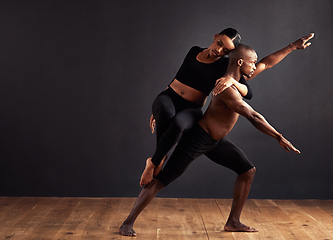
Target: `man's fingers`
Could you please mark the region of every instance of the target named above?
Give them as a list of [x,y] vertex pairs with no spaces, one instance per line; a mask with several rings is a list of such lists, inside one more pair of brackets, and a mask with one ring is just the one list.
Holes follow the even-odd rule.
[[312,33],[308,35],[304,37],[303,37],[300,39],[298,39],[302,42],[298,42],[302,44],[301,45],[300,44],[299,49],[304,49],[310,46],[312,44],[309,42],[308,41],[314,37],[314,33]]
[[292,150],[297,153],[300,154],[300,152],[297,148],[293,147]]
[[312,33],[302,38],[301,39],[305,42],[306,42],[313,38],[314,37],[314,33]]
[[306,44],[305,43],[304,48],[305,48],[309,47],[311,44],[311,42],[310,42]]
[[312,44],[309,42],[308,44],[307,42],[314,37],[314,33],[312,33],[307,36],[303,38],[303,41],[304,49]]
[[290,144],[289,148],[290,148],[295,152],[300,154],[300,151],[292,145]]
[[288,141],[286,140],[287,141],[283,141],[281,144],[281,145],[287,152],[291,152],[289,151],[291,150],[299,154],[300,154],[300,151],[296,148]]

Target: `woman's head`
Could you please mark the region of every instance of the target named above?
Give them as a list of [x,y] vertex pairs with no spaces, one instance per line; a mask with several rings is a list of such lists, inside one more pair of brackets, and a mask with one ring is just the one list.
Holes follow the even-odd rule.
[[229,37],[234,44],[235,45],[235,49],[241,42],[241,37],[239,33],[235,29],[231,28],[226,28],[228,29],[225,29],[218,34],[221,35],[225,35]]
[[241,38],[240,34],[234,29],[232,28],[227,28],[222,31],[214,36],[214,41],[210,47],[209,48],[210,53],[212,56],[219,57],[229,54],[229,52],[233,50],[240,44]]

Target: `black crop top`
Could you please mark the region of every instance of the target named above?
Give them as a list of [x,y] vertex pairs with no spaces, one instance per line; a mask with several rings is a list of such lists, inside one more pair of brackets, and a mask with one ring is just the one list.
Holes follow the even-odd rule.
[[[193,46],[190,50],[186,56],[182,64],[175,77],[176,79],[184,84],[204,93],[208,96],[214,87],[217,79],[221,78],[225,73],[228,66],[229,59],[226,57],[222,57],[216,61],[212,63],[205,63],[199,62],[196,58],[198,54],[205,49],[197,46]],[[248,88],[248,93],[244,98],[248,99],[252,99],[252,91],[243,76],[239,82],[246,85]]]

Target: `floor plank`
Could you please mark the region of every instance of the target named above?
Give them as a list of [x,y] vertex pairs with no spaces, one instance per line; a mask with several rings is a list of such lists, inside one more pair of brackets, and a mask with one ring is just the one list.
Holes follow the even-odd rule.
[[224,232],[224,226],[226,222],[228,215],[225,213],[221,212],[221,211],[215,199],[197,199],[197,204],[199,208],[200,213],[205,226],[208,237],[208,239],[217,239],[222,238],[228,240],[233,240],[235,239],[231,232]]
[[[294,201],[290,200],[285,200],[281,201],[278,201],[278,204],[281,209],[290,217],[292,223],[289,227],[292,231],[296,231],[296,228],[300,230],[310,237],[310,239],[328,239],[333,238],[333,237],[332,233],[328,231],[328,230],[318,223],[316,219],[315,219],[310,215],[306,213],[303,209],[294,203]],[[308,200],[302,200],[304,202]]]
[[279,204],[271,200],[253,200],[257,205],[261,215],[260,223],[261,222],[263,226],[263,230],[266,225],[270,225],[273,227],[266,232],[267,236],[271,236],[274,239],[287,239],[285,240],[294,239],[312,239],[300,229],[294,226],[292,220],[279,206]]
[[[230,211],[232,199],[211,199],[155,198],[152,202],[142,213],[138,218],[134,226],[138,234],[136,240],[167,240],[178,239],[182,240],[193,239],[206,240],[225,239],[229,240],[256,239],[286,239],[305,240],[310,239],[333,240],[333,200],[285,200],[263,199],[249,199],[245,205],[241,217],[241,222],[259,229],[259,233],[235,233],[225,232],[223,228],[226,222]],[[100,240],[109,239],[121,240],[130,238],[122,236],[118,233],[118,229],[129,213],[136,199],[132,198],[49,198],[15,197],[0,197],[0,239],[41,239],[45,240],[72,239],[96,239]]]

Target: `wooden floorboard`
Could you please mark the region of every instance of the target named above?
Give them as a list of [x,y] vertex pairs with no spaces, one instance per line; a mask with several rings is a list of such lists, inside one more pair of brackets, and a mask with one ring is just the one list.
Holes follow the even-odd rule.
[[[224,239],[228,240],[257,239],[286,239],[305,240],[309,239],[322,240],[333,239],[333,200],[295,200],[249,199],[246,203],[241,216],[241,221],[245,224],[259,229],[259,233],[234,233],[226,232],[222,229],[227,220],[231,205],[232,199],[195,199],[173,198],[155,198],[152,202],[142,213],[138,218],[134,226],[138,236],[134,239],[143,240],[170,240],[174,239],[185,240],[189,239],[206,240]],[[0,239],[56,240],[71,239],[101,240],[108,239],[132,239],[128,237],[120,236],[118,232],[119,227],[129,213],[135,201],[135,198],[51,198],[17,197],[0,197]]]

